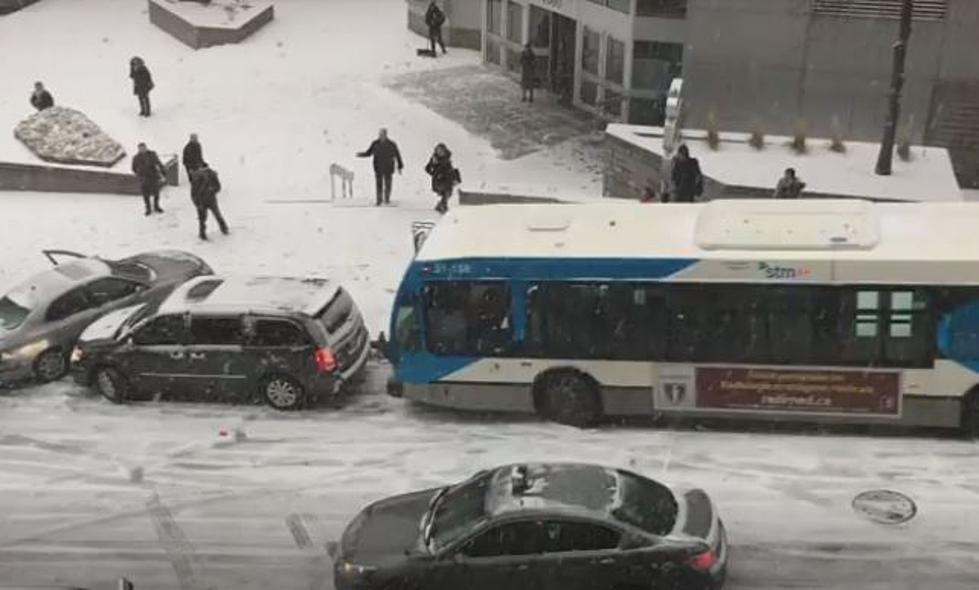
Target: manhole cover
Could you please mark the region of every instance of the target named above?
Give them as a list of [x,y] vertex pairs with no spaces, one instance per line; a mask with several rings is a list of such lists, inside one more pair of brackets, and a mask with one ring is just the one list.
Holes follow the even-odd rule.
[[888,490],[870,490],[858,494],[852,502],[852,506],[855,511],[873,521],[885,524],[900,524],[910,520],[917,514],[917,507],[914,501],[906,495],[899,492]]

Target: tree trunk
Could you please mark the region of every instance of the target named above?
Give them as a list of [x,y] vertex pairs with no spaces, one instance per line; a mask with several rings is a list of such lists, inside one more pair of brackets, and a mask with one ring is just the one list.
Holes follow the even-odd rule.
[[900,107],[901,95],[904,83],[907,50],[912,28],[913,0],[903,0],[900,22],[899,37],[893,48],[893,61],[892,74],[888,104],[888,113],[878,159],[875,170],[877,175],[890,175],[892,171],[892,164],[897,126],[900,118]]

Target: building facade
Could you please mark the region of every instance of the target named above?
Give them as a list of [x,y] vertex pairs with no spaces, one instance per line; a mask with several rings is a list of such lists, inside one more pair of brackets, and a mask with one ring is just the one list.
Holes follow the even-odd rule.
[[[851,140],[876,140],[882,132],[901,0],[467,0],[481,3],[482,59],[518,76],[520,49],[529,41],[537,52],[539,84],[569,103],[616,121],[652,125],[662,124],[666,90],[674,77],[684,77],[685,126],[704,128],[713,120],[720,129],[781,134],[839,135]],[[949,147],[962,184],[979,185],[979,28],[979,0],[917,0],[899,130],[911,141]]]

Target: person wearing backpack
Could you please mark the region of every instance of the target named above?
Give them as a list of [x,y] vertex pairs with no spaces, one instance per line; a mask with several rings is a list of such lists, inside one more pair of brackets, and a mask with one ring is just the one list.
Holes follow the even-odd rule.
[[209,167],[207,163],[202,163],[200,167],[193,171],[191,175],[191,197],[197,211],[199,226],[199,238],[204,241],[208,240],[206,233],[206,226],[208,211],[213,214],[219,226],[221,232],[225,235],[229,235],[229,229],[220,211],[217,201],[217,194],[221,189],[221,184],[216,172]]
[[439,143],[435,148],[432,156],[424,169],[431,177],[431,188],[439,198],[435,210],[444,215],[448,210],[448,201],[451,197],[456,185],[462,181],[459,171],[454,166],[451,159],[451,153],[444,143]]
[[443,55],[446,54],[446,50],[442,35],[442,27],[446,19],[445,13],[440,9],[435,0],[431,0],[425,15],[425,22],[428,27],[431,52],[434,57],[436,54],[436,43],[442,50]]

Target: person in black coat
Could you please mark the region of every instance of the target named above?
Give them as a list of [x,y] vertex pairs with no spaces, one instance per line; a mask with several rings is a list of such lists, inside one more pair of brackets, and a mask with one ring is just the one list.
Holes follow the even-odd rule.
[[379,132],[378,139],[374,140],[366,151],[357,153],[357,157],[372,157],[376,183],[376,205],[389,204],[392,187],[393,173],[397,164],[397,172],[401,175],[404,165],[399,150],[396,144],[388,138],[386,129],[381,128]]
[[151,113],[149,94],[154,87],[150,72],[141,58],[137,57],[133,57],[130,62],[130,77],[133,81],[134,93],[139,98],[140,110],[140,116],[150,117]]
[[436,55],[436,43],[441,48],[444,56],[446,50],[442,35],[442,27],[446,19],[444,12],[439,7],[434,0],[431,1],[425,14],[425,22],[428,27],[431,50],[433,56]]
[[202,152],[202,148],[196,133],[192,133],[189,137],[189,141],[185,146],[182,153],[182,158],[183,164],[187,173],[188,180],[191,180],[193,171],[201,167],[204,163]]
[[229,235],[229,229],[220,211],[217,201],[217,194],[221,189],[221,184],[217,173],[209,167],[207,163],[203,163],[191,173],[191,197],[197,211],[199,226],[199,238],[207,241],[206,226],[208,212],[212,213],[218,224],[223,235]]
[[680,145],[677,154],[673,159],[671,177],[673,188],[671,201],[681,203],[692,203],[696,197],[701,196],[703,191],[703,179],[698,160],[690,156],[687,145]]
[[31,95],[30,100],[31,105],[39,111],[41,111],[54,106],[54,101],[52,96],[44,87],[43,82],[35,82],[34,91]]
[[460,173],[453,165],[450,152],[444,143],[439,143],[435,148],[434,152],[424,170],[431,176],[431,183],[432,189],[440,198],[434,210],[444,214],[448,211],[448,201],[452,194],[456,185],[461,181]]
[[150,216],[152,212],[163,213],[159,203],[162,183],[166,175],[166,171],[155,151],[148,149],[145,143],[138,143],[138,154],[132,159],[132,171],[139,180],[145,208],[145,215]]
[[521,74],[522,101],[534,102],[534,88],[536,84],[536,72],[537,62],[535,53],[530,42],[527,42],[520,56]]

